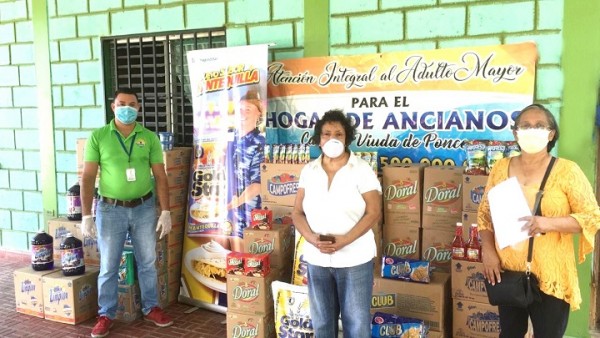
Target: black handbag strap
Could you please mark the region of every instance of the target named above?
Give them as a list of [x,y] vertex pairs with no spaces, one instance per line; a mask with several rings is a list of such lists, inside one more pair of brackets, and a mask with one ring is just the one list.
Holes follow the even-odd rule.
[[[534,211],[534,215],[541,216],[541,209],[540,211],[541,200],[543,196],[545,185],[549,175],[555,162],[556,158],[552,156],[540,185],[539,191],[536,193],[536,197],[533,210]],[[529,244],[527,262],[527,273],[530,273],[530,266],[532,259],[533,246],[534,236],[529,238]]]

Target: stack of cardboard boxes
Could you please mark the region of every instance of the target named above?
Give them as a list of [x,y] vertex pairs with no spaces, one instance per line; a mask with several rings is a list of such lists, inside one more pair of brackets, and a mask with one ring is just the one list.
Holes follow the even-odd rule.
[[432,167],[422,164],[398,164],[384,166],[383,171],[383,205],[384,213],[383,236],[383,255],[418,260],[429,260],[434,272],[428,284],[382,278],[380,268],[376,266],[371,313],[378,311],[424,320],[429,327],[429,337],[449,336],[450,328],[450,313],[449,294],[450,288],[449,261],[446,257],[453,237],[444,236],[450,227],[445,223],[454,221],[455,217],[460,217],[460,207],[455,208],[461,192],[455,192],[461,183],[455,179],[457,167]]
[[[65,218],[58,218],[48,221],[48,232],[54,239],[53,246],[54,270],[46,271],[35,271],[30,267],[15,270],[14,277],[17,311],[55,321],[72,324],[76,324],[93,317],[97,314],[97,279],[99,271],[100,257],[96,240],[82,237],[81,221],[71,221]],[[171,205],[172,233],[161,240],[157,238],[156,247],[157,258],[156,263],[159,285],[159,303],[164,306],[176,301],[179,293],[181,262],[181,256],[191,153],[191,148],[175,148],[163,153],[169,187],[169,198]],[[132,247],[126,245],[119,273],[118,306],[117,319],[131,321],[141,316],[141,306],[139,290],[137,283]],[[82,240],[86,273],[79,276],[64,276],[60,270],[60,244],[69,232],[75,237]],[[84,150],[86,139],[78,139],[76,148],[77,168],[78,178],[83,174]]]

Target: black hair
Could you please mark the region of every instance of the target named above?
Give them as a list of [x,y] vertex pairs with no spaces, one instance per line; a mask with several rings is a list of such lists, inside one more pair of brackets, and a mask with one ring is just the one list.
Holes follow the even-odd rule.
[[121,87],[116,90],[114,94],[114,99],[116,99],[119,94],[122,94],[133,95],[136,97],[136,101],[139,103],[140,101],[136,91],[128,87]]
[[319,120],[315,125],[314,129],[314,133],[309,142],[316,145],[320,145],[322,129],[325,123],[340,123],[345,131],[345,147],[347,151],[349,146],[354,139],[356,135],[356,127],[351,123],[351,119],[345,115],[341,109],[333,109],[326,112]]
[[524,112],[533,109],[537,109],[543,112],[547,119],[549,123],[549,128],[555,132],[552,140],[548,142],[547,151],[550,152],[555,145],[559,138],[559,130],[558,125],[554,116],[550,111],[541,104],[535,103],[525,107],[521,111],[517,116],[514,121],[515,123],[513,128],[516,129]]

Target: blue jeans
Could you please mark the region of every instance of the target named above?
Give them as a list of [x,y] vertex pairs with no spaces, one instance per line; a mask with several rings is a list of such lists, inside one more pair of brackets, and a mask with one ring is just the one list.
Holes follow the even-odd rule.
[[344,338],[371,338],[371,316],[370,311],[373,283],[373,260],[357,266],[344,268],[329,268],[308,264],[308,288],[311,317],[316,338],[325,338],[338,337],[338,320],[341,311]]
[[133,246],[142,303],[142,312],[145,314],[149,313],[152,307],[158,306],[157,279],[157,273],[155,265],[156,253],[156,233],[155,233],[157,217],[154,196],[137,207],[129,208],[118,206],[98,201],[96,218],[98,247],[100,254],[100,271],[98,279],[98,304],[100,308],[98,314],[112,319],[116,317],[118,294],[118,272],[127,232],[130,232]]

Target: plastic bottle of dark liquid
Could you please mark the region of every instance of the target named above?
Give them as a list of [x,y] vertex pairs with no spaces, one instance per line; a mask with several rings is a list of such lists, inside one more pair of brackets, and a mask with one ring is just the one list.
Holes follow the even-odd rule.
[[82,241],[73,236],[71,233],[68,233],[62,241],[60,245],[62,271],[65,276],[70,276],[85,274],[84,254],[83,250]]
[[82,216],[81,203],[80,190],[80,186],[78,181],[71,187],[70,187],[67,193],[67,218],[70,220],[81,220]]
[[37,271],[47,270],[51,270],[54,266],[53,255],[53,237],[45,232],[44,230],[40,230],[34,237],[31,241],[31,264],[33,269]]

